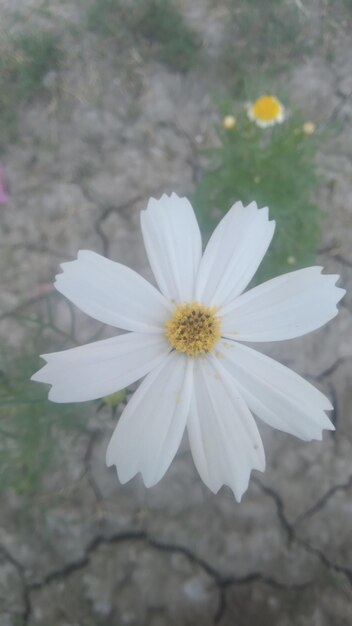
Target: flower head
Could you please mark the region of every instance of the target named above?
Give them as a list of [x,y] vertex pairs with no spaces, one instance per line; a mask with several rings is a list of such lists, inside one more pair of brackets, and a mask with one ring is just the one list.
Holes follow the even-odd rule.
[[249,105],[247,109],[248,116],[250,120],[255,122],[259,127],[264,128],[283,122],[285,115],[284,108],[281,102],[276,97],[269,95],[263,95],[254,102]]
[[231,130],[235,128],[237,122],[236,118],[232,115],[227,115],[223,118],[222,123],[222,125],[225,130]]
[[103,398],[144,378],[122,413],[107,450],[107,464],[116,466],[120,481],[124,483],[140,471],[146,486],[155,485],[166,472],[187,429],[194,462],[203,481],[215,493],[224,484],[229,485],[238,501],[247,488],[252,469],[264,471],[265,459],[262,442],[253,414],[271,426],[305,440],[322,439],[322,429],[335,430],[325,412],[333,407],[323,394],[291,370],[242,343],[274,341],[301,336],[321,326],[334,317],[344,290],[334,286],[338,276],[322,275],[320,267],[312,267],[283,275],[244,292],[266,252],[273,236],[275,224],[268,219],[268,209],[258,209],[254,202],[245,207],[238,201],[219,223],[202,254],[201,235],[192,207],[186,199],[173,195],[151,200],[140,218],[147,253],[159,290],[129,268],[90,251],[79,251],[77,260],[63,264],[55,284],[56,288],[84,312],[100,321],[128,331],[115,337],[61,352],[43,355],[47,364],[31,378],[36,381],[52,384],[48,397],[55,402],[73,402]]
[[313,122],[308,121],[304,123],[302,127],[303,132],[307,135],[313,135],[316,129],[316,125]]

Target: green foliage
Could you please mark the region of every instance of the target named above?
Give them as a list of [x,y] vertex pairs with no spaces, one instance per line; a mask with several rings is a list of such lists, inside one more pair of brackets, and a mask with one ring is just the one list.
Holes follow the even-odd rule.
[[0,391],[0,489],[13,488],[18,494],[29,495],[38,489],[43,473],[53,460],[56,448],[56,439],[59,429],[70,430],[78,426],[76,409],[69,405],[61,405],[57,406],[47,400],[47,388],[40,389],[29,380],[34,371],[38,368],[38,359],[29,354],[19,354],[14,358],[9,357],[8,350],[2,349],[0,353],[1,372]]
[[171,0],[140,0],[127,5],[120,0],[95,0],[88,11],[87,20],[89,29],[109,38],[109,44],[122,45],[128,41],[142,47],[143,53],[148,53],[157,60],[180,72],[185,72],[191,68],[195,61],[200,47],[200,43],[197,35],[187,24]]
[[219,70],[226,79],[229,87],[235,89],[237,95],[243,90],[249,75],[253,73],[260,75],[264,72],[268,75],[277,75],[278,71],[282,70],[301,57],[308,51],[311,44],[311,38],[306,31],[309,26],[307,15],[301,12],[295,3],[290,0],[248,0],[244,2],[235,3],[229,0],[229,8],[230,16],[225,30],[219,62]]
[[87,17],[87,23],[88,29],[102,35],[119,41],[128,21],[128,17],[129,11],[121,4],[120,0],[95,0],[93,4],[88,8]]
[[57,67],[61,56],[57,40],[54,34],[48,31],[35,31],[21,34],[10,38],[0,47],[0,150],[4,148],[5,144],[16,135],[18,117],[21,107],[35,97],[42,89],[42,79],[49,70]]
[[302,121],[297,114],[282,124],[268,129],[261,129],[247,119],[246,113],[242,113],[238,118],[235,128],[231,130],[219,129],[220,146],[209,153],[209,170],[205,172],[195,191],[194,204],[204,229],[209,234],[222,216],[236,200],[241,200],[245,205],[255,200],[259,206],[268,206],[271,218],[276,220],[276,230],[272,244],[256,277],[258,281],[304,266],[312,262],[319,235],[320,212],[311,199],[317,183],[314,159],[320,139],[317,134],[308,135],[303,132]]
[[37,384],[30,381],[31,375],[44,363],[37,355],[44,351],[48,352],[48,344],[66,348],[74,343],[74,322],[72,322],[71,333],[67,335],[56,326],[52,315],[51,296],[43,300],[41,309],[14,315],[15,319],[27,330],[28,336],[20,349],[16,350],[3,343],[0,347],[0,491],[10,487],[22,495],[30,495],[38,489],[44,472],[56,458],[58,433],[64,431],[72,433],[83,430],[83,423],[80,416],[80,407],[76,405],[51,403],[47,398],[48,392],[47,386]]
[[15,70],[15,74],[14,78],[17,84],[18,94],[22,101],[28,101],[34,97],[42,87],[42,79],[49,70],[57,68],[59,63],[61,54],[56,36],[51,31],[38,31],[40,32],[24,33],[15,38],[12,43],[14,49],[18,60]]
[[281,72],[285,72],[307,58],[307,55],[316,54],[317,49],[329,61],[333,60],[336,47],[336,39],[341,37],[343,32],[350,33],[352,26],[352,0],[324,0],[324,2],[311,3],[298,0],[248,0],[241,2],[227,1],[228,17],[221,44],[217,66],[218,74],[236,96],[246,96],[245,91],[249,76],[254,76],[256,80],[265,75],[266,79],[277,76]]
[[140,20],[140,31],[145,38],[155,47],[155,53],[158,59],[173,68],[182,72],[186,71],[192,66],[199,48],[199,41],[196,35],[186,24],[180,13],[176,9],[174,5],[168,0],[150,0],[145,3],[144,11],[142,9]]
[[112,408],[117,407],[124,401],[127,395],[127,391],[124,389],[104,397],[102,400],[104,404],[104,405],[108,406]]

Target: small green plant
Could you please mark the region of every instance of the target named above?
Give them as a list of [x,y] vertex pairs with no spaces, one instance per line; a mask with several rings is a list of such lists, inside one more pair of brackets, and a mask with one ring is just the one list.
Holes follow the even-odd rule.
[[58,449],[57,440],[59,432],[64,431],[71,435],[81,432],[84,428],[80,407],[73,405],[60,405],[52,403],[47,399],[47,388],[30,381],[31,375],[39,368],[39,353],[48,351],[48,346],[52,345],[60,348],[72,346],[75,342],[74,335],[74,317],[72,317],[72,326],[68,335],[56,325],[51,299],[55,296],[48,296],[43,301],[39,309],[22,310],[14,315],[14,319],[26,329],[27,335],[26,340],[20,348],[16,349],[2,342],[0,346],[0,491],[9,488],[24,496],[29,496],[36,492],[40,485],[43,474],[54,461]]
[[154,58],[180,72],[184,72],[190,69],[196,60],[200,45],[199,39],[196,33],[188,26],[172,0],[148,0],[136,1],[127,7],[121,0],[95,0],[88,11],[87,20],[89,29],[109,38],[109,42],[119,46],[129,41],[139,45],[143,49],[143,53],[149,54]]
[[219,147],[209,152],[209,168],[204,174],[195,191],[194,203],[205,231],[210,233],[224,212],[228,210],[235,201],[240,200],[246,205],[255,200],[260,207],[268,206],[271,218],[275,219],[277,224],[275,236],[256,278],[260,281],[311,263],[313,259],[319,235],[320,213],[313,201],[313,193],[317,183],[317,178],[314,159],[320,139],[313,126],[304,125],[299,115],[293,115],[282,124],[271,128],[261,129],[247,119],[247,115],[243,111],[238,117],[236,123],[228,123],[231,128],[219,127]]
[[39,488],[43,473],[52,462],[57,450],[56,440],[59,430],[71,431],[78,428],[78,410],[68,405],[57,406],[47,401],[47,389],[39,390],[30,381],[30,377],[38,366],[38,360],[33,355],[21,353],[10,357],[7,349],[2,348],[0,352],[0,359],[2,371],[0,387],[0,490],[11,488],[21,495],[31,495]]
[[48,31],[37,31],[29,33],[23,33],[9,39],[1,45],[0,50],[0,150],[4,149],[7,142],[15,137],[17,127],[19,111],[43,89],[42,82],[45,75],[50,69],[54,69],[58,66],[61,55],[56,36]]
[[90,5],[87,12],[87,23],[88,29],[105,37],[109,37],[117,42],[124,33],[125,28],[128,21],[129,11],[121,4],[120,0],[94,0],[93,4]]
[[16,53],[16,58],[18,61],[16,65],[14,78],[16,79],[18,94],[23,101],[27,101],[35,97],[42,87],[42,82],[43,78],[47,72],[58,67],[61,55],[56,35],[50,31],[37,31],[39,32],[24,33],[16,37],[12,42],[12,46]]
[[181,72],[187,71],[193,64],[200,46],[198,38],[194,32],[187,25],[182,16],[177,10],[170,0],[148,0],[145,4],[140,17],[139,27],[141,33],[150,43],[154,47],[156,56],[160,61]]
[[300,59],[310,49],[312,37],[307,33],[310,23],[306,14],[299,10],[297,5],[289,0],[248,0],[244,3],[228,1],[229,15],[221,46],[218,63],[218,71],[226,80],[228,86],[235,90],[236,94],[242,93],[249,75],[260,75],[264,73],[268,76],[277,75],[278,71],[286,69],[291,65],[293,60]]

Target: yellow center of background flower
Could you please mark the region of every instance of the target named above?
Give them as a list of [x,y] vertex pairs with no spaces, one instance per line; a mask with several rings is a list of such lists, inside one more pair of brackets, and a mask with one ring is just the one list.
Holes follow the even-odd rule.
[[282,107],[279,101],[275,97],[271,96],[262,96],[253,103],[251,108],[254,118],[260,121],[267,122],[275,120],[279,117],[282,111]]
[[185,353],[192,357],[204,355],[214,350],[216,344],[221,337],[220,328],[220,319],[216,314],[216,307],[209,308],[201,304],[195,303],[178,305],[172,317],[166,324],[166,336],[172,346],[176,351]]

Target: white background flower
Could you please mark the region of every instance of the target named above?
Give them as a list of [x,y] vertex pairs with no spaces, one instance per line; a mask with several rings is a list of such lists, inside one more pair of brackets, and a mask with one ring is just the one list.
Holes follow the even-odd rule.
[[56,288],[87,314],[102,322],[129,331],[119,336],[62,352],[43,355],[48,363],[31,379],[52,385],[48,398],[59,403],[92,400],[115,392],[145,377],[121,415],[107,451],[107,465],[116,465],[120,482],[126,482],[140,471],[146,486],[155,485],[167,470],[179,446],[186,426],[195,464],[203,481],[215,493],[224,484],[229,485],[238,501],[247,488],[252,468],[264,471],[265,459],[262,442],[252,412],[267,424],[305,440],[321,439],[323,429],[335,429],[324,412],[332,408],[328,398],[287,367],[240,343],[273,341],[297,337],[318,328],[335,316],[344,290],[334,286],[338,276],[322,275],[320,267],[311,267],[281,276],[243,293],[255,273],[271,242],[275,224],[268,219],[268,210],[236,203],[218,224],[202,256],[201,234],[189,200],[173,195],[151,200],[141,216],[142,231],[147,254],[160,292],[131,269],[88,251],[80,251],[77,260],[62,265],[63,273],[57,275]]

